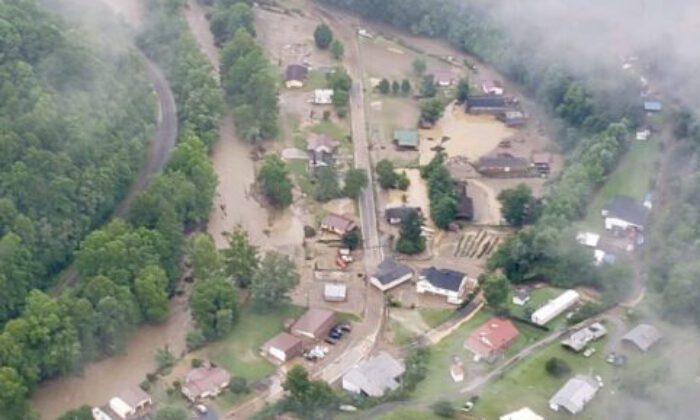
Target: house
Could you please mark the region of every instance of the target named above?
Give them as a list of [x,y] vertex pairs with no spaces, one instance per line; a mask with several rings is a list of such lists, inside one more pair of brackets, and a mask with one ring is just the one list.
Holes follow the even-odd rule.
[[472,352],[478,358],[489,359],[499,354],[516,341],[520,333],[509,319],[494,317],[483,324],[469,335],[464,343],[464,348]]
[[314,308],[310,308],[307,312],[298,319],[291,327],[291,333],[302,338],[319,339],[323,338],[330,330],[335,322],[335,313],[329,310]]
[[629,229],[640,231],[644,230],[648,214],[647,208],[640,202],[631,197],[622,195],[614,197],[607,202],[602,209],[601,214],[605,221],[605,230],[620,230],[624,231]]
[[433,72],[433,80],[435,84],[440,87],[449,87],[455,83],[455,76],[451,70],[437,70]]
[[271,339],[263,345],[263,350],[269,355],[282,362],[288,361],[302,354],[303,352],[303,344],[302,340],[286,332],[282,332]]
[[580,352],[591,342],[599,339],[607,334],[606,328],[600,322],[596,322],[588,326],[573,333],[567,338],[560,343],[564,346],[567,347],[576,352]]
[[423,270],[416,285],[417,292],[421,294],[426,293],[435,294],[447,297],[447,302],[458,305],[462,303],[464,299],[465,290],[469,279],[466,274],[458,271],[444,268],[439,269],[435,267],[431,267]]
[[128,419],[143,414],[152,406],[153,402],[150,396],[139,387],[133,387],[124,390],[114,397],[109,400],[109,409],[122,419]]
[[333,95],[334,91],[331,89],[315,89],[314,92],[313,103],[317,105],[327,105],[332,104]]
[[357,228],[357,224],[350,219],[340,215],[333,213],[329,213],[322,219],[320,227],[323,230],[334,233],[341,236]]
[[534,152],[531,157],[532,165],[534,167],[538,174],[546,176],[550,174],[551,170],[552,154],[547,152]]
[[370,276],[370,283],[382,291],[386,291],[395,287],[413,278],[413,271],[408,266],[401,264],[390,258],[387,258],[378,265],[376,271]]
[[578,302],[580,296],[575,290],[567,290],[557,297],[551,300],[532,314],[531,321],[539,325],[543,326],[550,321]]
[[504,89],[501,83],[497,81],[493,80],[487,80],[481,83],[482,92],[486,95],[492,96],[493,95],[499,96],[504,94]]
[[540,416],[533,411],[529,407],[524,407],[519,410],[506,414],[500,417],[499,420],[544,420],[543,416]]
[[655,344],[662,339],[662,335],[658,329],[651,325],[647,324],[640,324],[625,334],[622,338],[622,340],[633,344],[643,352],[646,352]]
[[576,375],[567,382],[549,401],[549,405],[552,410],[557,411],[563,408],[570,413],[575,415],[583,411],[585,405],[593,399],[599,388],[597,381],[593,377],[586,375]]
[[319,168],[333,165],[335,161],[334,154],[339,145],[339,142],[329,136],[322,134],[314,134],[308,140],[307,149],[309,156],[309,168],[315,176]]
[[91,411],[93,420],[113,420],[111,416],[110,416],[104,411],[101,408],[97,407],[93,407]]
[[342,379],[342,388],[347,391],[353,393],[373,397],[381,397],[388,391],[393,391],[399,388],[401,375],[405,372],[405,368],[403,364],[385,352],[381,352],[376,356],[361,363],[352,368]]
[[341,302],[346,301],[347,297],[347,285],[339,283],[326,283],[324,286],[324,300],[330,302]]
[[509,153],[496,153],[498,154],[482,156],[478,161],[476,165],[476,170],[486,176],[495,177],[524,177],[530,175],[530,162],[524,158],[514,156]]
[[293,64],[286,67],[285,78],[285,84],[287,88],[299,88],[303,87],[306,80],[308,76],[309,70],[306,66],[297,64]]
[[590,232],[581,232],[576,235],[576,241],[580,244],[588,247],[595,248],[597,247],[600,240],[600,235]]
[[473,220],[474,216],[474,209],[473,202],[472,198],[468,196],[467,191],[467,183],[464,181],[456,181],[455,185],[457,193],[457,212],[455,215],[455,220],[468,222]]
[[420,207],[406,206],[401,206],[397,207],[390,207],[385,209],[385,218],[387,222],[392,225],[397,225],[402,223],[411,215],[416,213],[422,217],[422,211]]
[[512,299],[512,303],[519,306],[523,306],[531,300],[530,292],[529,288],[525,287],[517,287],[514,292]]
[[526,115],[522,111],[512,110],[499,113],[496,118],[508,126],[513,128],[520,127],[524,126],[528,120]]
[[332,166],[335,162],[335,158],[333,154],[321,151],[311,150],[308,157],[309,166],[309,170],[311,174],[315,177],[319,175],[319,170],[324,167]]
[[419,146],[419,134],[417,130],[407,129],[403,129],[394,131],[393,136],[393,140],[396,145],[399,149],[408,150],[417,150]]
[[657,113],[661,111],[662,111],[662,103],[659,101],[655,99],[646,99],[643,104],[644,111],[650,113]]
[[651,134],[651,130],[648,128],[643,128],[636,131],[636,137],[635,135],[636,140],[640,141],[644,141],[648,140]]
[[231,376],[224,368],[208,365],[190,370],[181,386],[181,391],[186,398],[193,402],[203,399],[217,396],[230,384]]
[[498,114],[507,111],[509,107],[505,97],[498,95],[474,95],[467,98],[465,106],[465,111],[468,113],[487,113]]

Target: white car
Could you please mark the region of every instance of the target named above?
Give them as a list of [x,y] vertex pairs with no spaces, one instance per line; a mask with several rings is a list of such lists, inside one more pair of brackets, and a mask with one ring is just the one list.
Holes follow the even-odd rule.
[[604,387],[604,383],[602,377],[599,375],[595,375],[595,378],[598,383],[598,384],[600,388]]
[[590,347],[583,352],[584,357],[589,357],[595,353],[596,351],[596,349],[592,347]]
[[195,406],[195,408],[198,412],[202,414],[206,414],[208,412],[208,408],[204,405],[203,404],[199,404]]

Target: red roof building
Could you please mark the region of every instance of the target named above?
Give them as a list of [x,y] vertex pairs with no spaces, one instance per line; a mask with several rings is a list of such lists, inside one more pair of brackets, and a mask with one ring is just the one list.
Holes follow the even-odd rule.
[[483,358],[489,358],[502,351],[515,342],[519,334],[518,331],[510,320],[502,318],[492,318],[477,329],[465,340],[464,345],[466,349]]

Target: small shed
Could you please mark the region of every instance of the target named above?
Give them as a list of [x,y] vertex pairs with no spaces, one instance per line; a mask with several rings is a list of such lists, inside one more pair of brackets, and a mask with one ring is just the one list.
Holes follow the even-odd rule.
[[266,353],[280,361],[285,362],[302,354],[303,350],[303,344],[302,340],[286,332],[282,332],[264,344],[263,349]]
[[120,392],[114,397],[109,400],[109,408],[122,419],[126,419],[137,415],[138,414],[144,414],[153,403],[149,394],[148,394],[139,387],[131,387]]
[[331,89],[314,89],[314,96],[313,103],[317,105],[327,105],[332,104],[332,102],[334,91]]
[[455,75],[451,70],[447,69],[437,70],[433,72],[433,80],[435,84],[440,87],[449,87],[455,83]]
[[648,99],[644,101],[643,105],[644,111],[648,112],[649,113],[657,113],[662,111],[662,104],[659,100],[653,99]]
[[324,283],[324,300],[330,302],[343,302],[347,300],[347,285],[339,283]]
[[417,150],[419,146],[419,134],[417,130],[409,129],[403,129],[394,131],[393,140],[397,147],[401,149],[406,149]]
[[497,81],[493,80],[487,80],[481,83],[482,90],[485,95],[497,95],[499,96],[504,94],[504,89],[501,83]]
[[502,112],[497,115],[497,119],[505,124],[509,127],[515,128],[525,126],[528,120],[526,115],[522,111],[512,110],[508,111]]

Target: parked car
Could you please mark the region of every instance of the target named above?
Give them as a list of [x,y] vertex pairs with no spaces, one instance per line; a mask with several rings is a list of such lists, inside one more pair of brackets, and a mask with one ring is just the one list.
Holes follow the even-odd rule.
[[352,327],[350,323],[344,322],[346,323],[341,323],[336,326],[336,328],[338,328],[342,331],[348,333],[352,331]]
[[340,332],[334,331],[330,331],[328,335],[330,337],[335,339],[339,339],[342,338],[342,333]]
[[208,412],[208,408],[204,405],[203,404],[199,404],[195,406],[196,410],[201,414],[205,414]]
[[327,343],[333,345],[337,344],[338,340],[338,339],[333,338],[329,336],[324,339],[324,341]]

